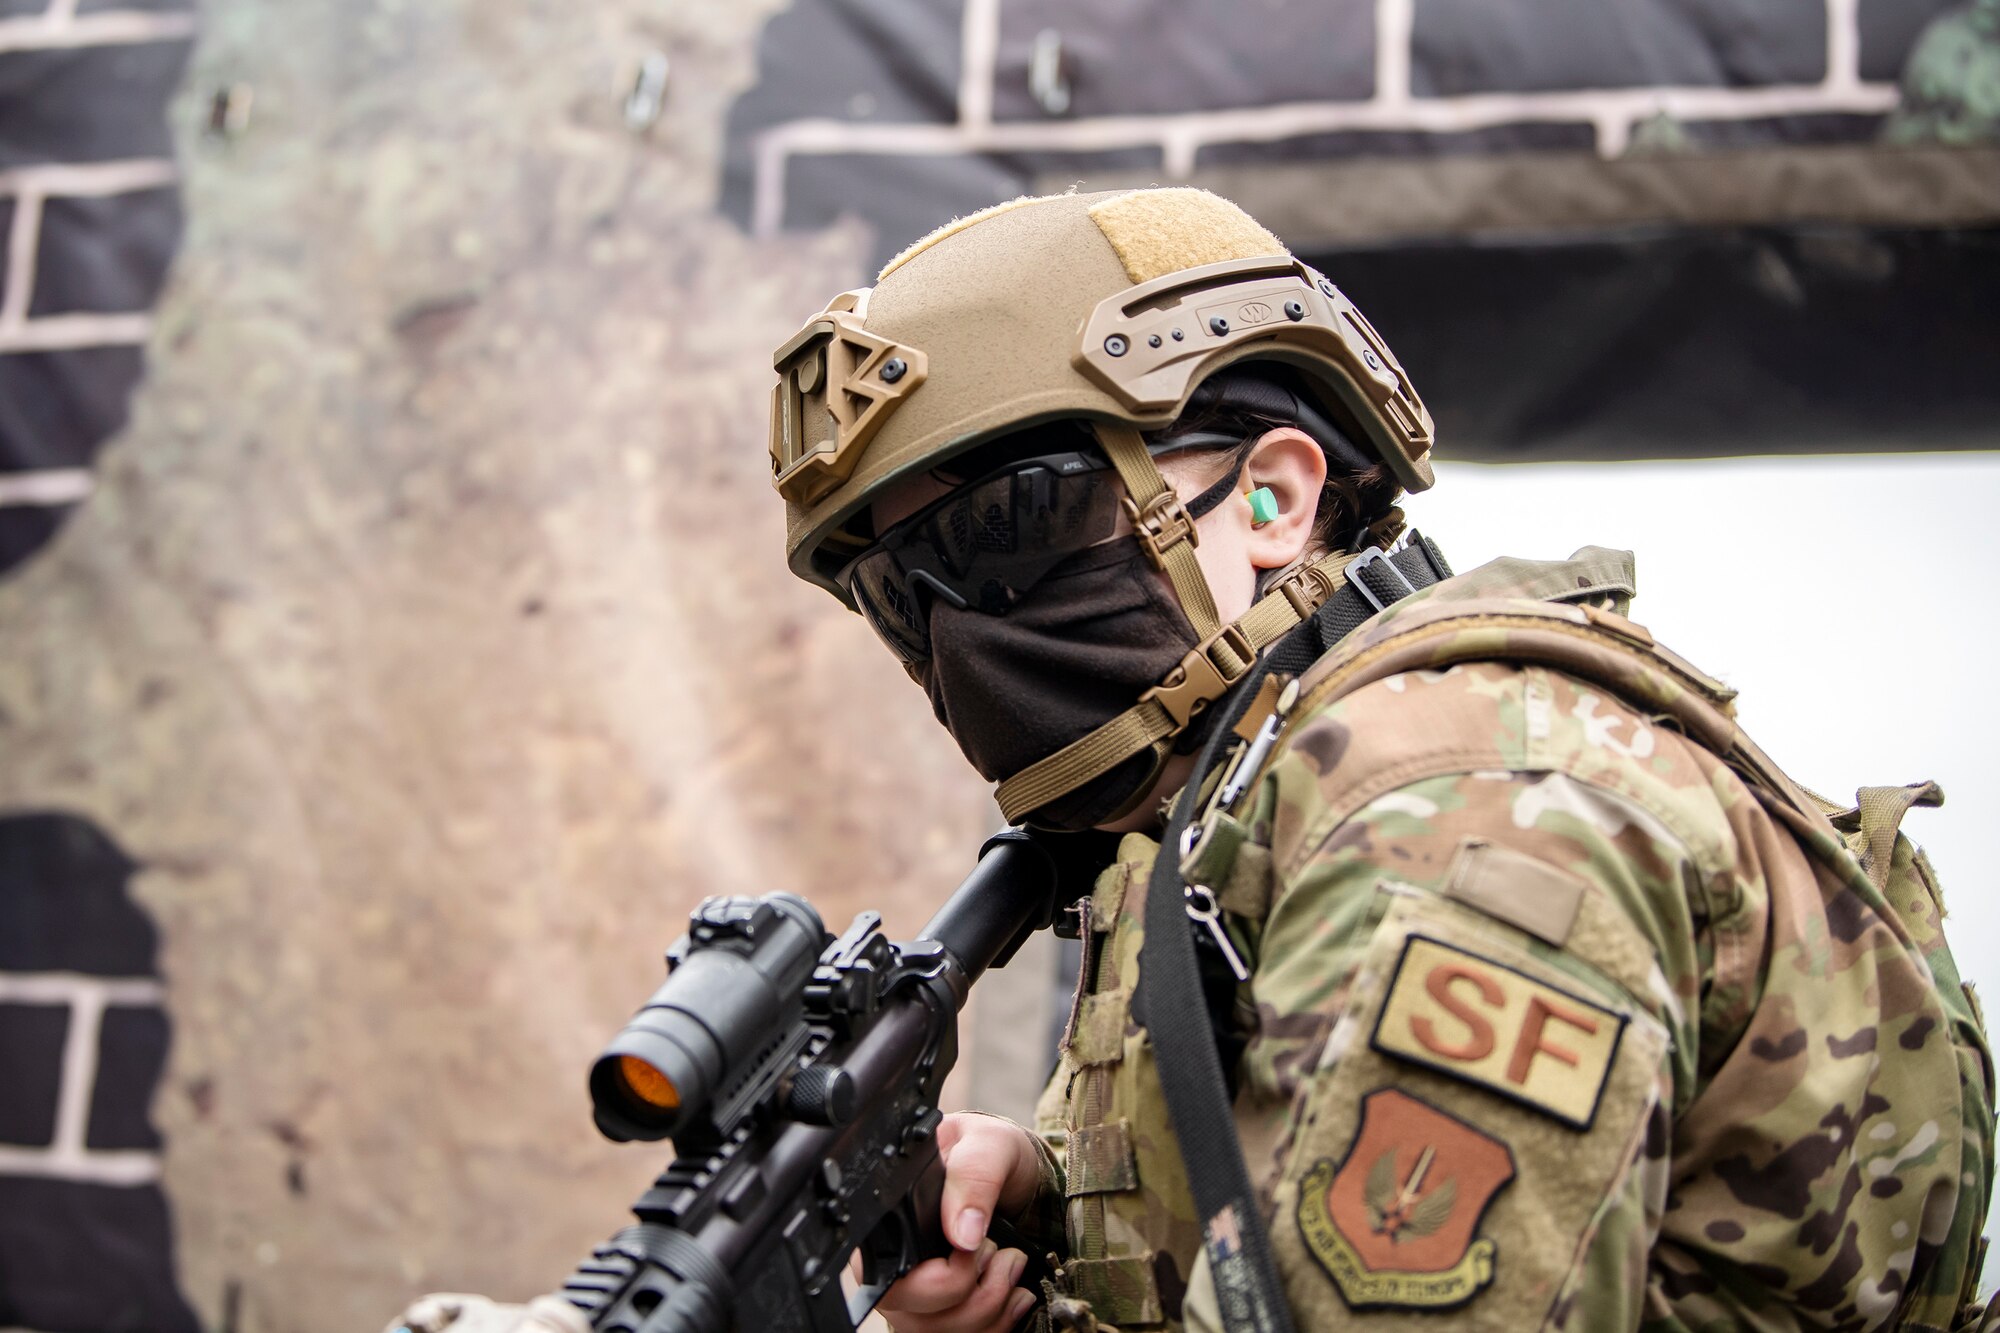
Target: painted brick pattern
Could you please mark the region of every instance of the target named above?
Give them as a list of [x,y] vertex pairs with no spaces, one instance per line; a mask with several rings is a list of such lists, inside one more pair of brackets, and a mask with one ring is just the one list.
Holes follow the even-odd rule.
[[159,1185],[161,1139],[152,1124],[152,1102],[168,1047],[168,1022],[156,959],[158,932],[128,891],[134,864],[91,822],[65,813],[36,812],[0,816],[0,1328],[66,1333],[191,1333],[195,1322],[175,1283],[167,1201]]
[[126,401],[141,372],[140,350],[151,332],[150,312],[179,236],[179,212],[163,105],[178,81],[195,24],[186,4],[140,0],[128,5],[78,0],[8,0],[0,6],[0,336],[0,573],[34,553],[91,489],[90,460],[124,419]]
[[[1154,167],[1167,182],[1214,163],[1578,148],[1618,158],[1651,121],[1673,121],[1695,146],[1866,141],[1898,100],[1896,76],[1916,35],[1950,0],[1620,0],[1579,11],[1559,42],[1545,41],[1548,17],[1528,0],[1339,0],[1309,7],[1286,0],[1258,0],[1257,22],[1242,21],[1245,6],[1212,0],[1119,0],[1088,12],[1050,0],[899,0],[880,9],[880,33],[863,34],[845,7],[807,0],[772,19],[759,44],[760,82],[732,108],[722,205],[757,237],[824,225],[841,212],[860,212],[886,237],[906,237],[950,217],[1071,172]],[[1065,83],[1059,109],[1030,94],[1036,42],[1059,36]]]

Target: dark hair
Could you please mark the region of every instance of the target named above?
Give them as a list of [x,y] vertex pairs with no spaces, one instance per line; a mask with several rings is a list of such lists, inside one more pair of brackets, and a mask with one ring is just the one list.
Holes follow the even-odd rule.
[[1387,465],[1366,455],[1334,425],[1309,406],[1301,412],[1299,404],[1312,404],[1295,372],[1278,365],[1255,363],[1228,367],[1205,380],[1179,419],[1149,437],[1157,442],[1197,431],[1234,436],[1242,449],[1273,428],[1295,427],[1313,437],[1327,457],[1328,471],[1319,496],[1312,534],[1314,544],[1325,550],[1352,549],[1355,532],[1389,516],[1402,487]]

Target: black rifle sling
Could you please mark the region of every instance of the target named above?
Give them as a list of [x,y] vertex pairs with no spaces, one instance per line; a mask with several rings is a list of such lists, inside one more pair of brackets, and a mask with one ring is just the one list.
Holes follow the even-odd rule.
[[[1145,907],[1135,1015],[1147,1029],[1190,1190],[1199,1215],[1218,1305],[1228,1333],[1294,1333],[1294,1326],[1235,1127],[1228,1088],[1203,987],[1177,851],[1201,799],[1204,778],[1222,758],[1236,723],[1257,695],[1259,682],[1274,669],[1300,672],[1382,606],[1451,575],[1435,545],[1414,533],[1409,547],[1373,562],[1368,584],[1350,578],[1312,618],[1270,648],[1233,691],[1170,812],[1151,875]],[[1394,565],[1398,587],[1383,587],[1382,565]]]

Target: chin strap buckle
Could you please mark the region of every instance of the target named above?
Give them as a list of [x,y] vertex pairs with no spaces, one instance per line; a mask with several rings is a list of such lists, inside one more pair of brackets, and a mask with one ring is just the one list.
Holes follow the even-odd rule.
[[1327,562],[1319,561],[1304,566],[1282,580],[1274,590],[1282,594],[1301,622],[1309,620],[1334,594],[1340,585],[1338,572],[1327,567]]
[[[1162,683],[1147,690],[1139,697],[1142,704],[1150,700],[1159,703],[1173,720],[1176,733],[1187,726],[1191,719],[1224,694],[1247,674],[1257,659],[1257,650],[1243,630],[1232,624],[1187,654]],[[1223,647],[1230,656],[1218,662],[1214,649]]]
[[1121,502],[1154,569],[1165,570],[1167,552],[1184,540],[1192,547],[1198,546],[1199,538],[1194,519],[1189,514],[1173,489],[1164,489],[1141,507],[1129,496]]

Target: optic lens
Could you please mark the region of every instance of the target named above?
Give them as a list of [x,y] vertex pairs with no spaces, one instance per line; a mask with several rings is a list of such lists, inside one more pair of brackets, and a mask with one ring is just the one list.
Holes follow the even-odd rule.
[[634,1056],[626,1055],[618,1057],[618,1071],[625,1089],[638,1100],[658,1110],[668,1111],[677,1110],[681,1102],[678,1090],[668,1078],[652,1065]]

